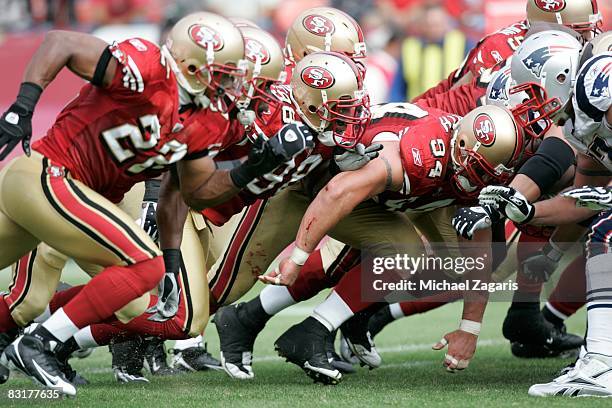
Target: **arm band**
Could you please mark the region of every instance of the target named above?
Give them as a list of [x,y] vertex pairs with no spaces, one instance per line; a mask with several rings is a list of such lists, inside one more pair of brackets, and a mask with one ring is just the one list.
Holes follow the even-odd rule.
[[23,82],[20,86],[19,92],[15,101],[29,112],[33,112],[36,105],[43,91],[43,89],[38,85],[34,83],[28,82]]
[[97,65],[92,79],[91,84],[95,86],[103,86],[104,79],[106,71],[112,55],[108,46],[103,52],[99,60]]
[[293,250],[291,255],[290,258],[296,265],[303,266],[307,260],[310,254],[310,253],[303,250],[296,245]]
[[163,255],[165,270],[165,274],[172,274],[177,275],[179,271],[181,262],[181,254],[180,249],[163,249]]
[[556,137],[549,137],[544,139],[538,148],[534,156],[527,160],[525,164],[520,169],[518,174],[524,174],[537,184],[542,194],[547,191],[563,176],[567,169],[575,162],[575,155],[571,148],[562,140]]
[[478,336],[480,332],[481,327],[481,323],[469,320],[462,319],[460,323],[460,325],[459,330]]
[[145,180],[145,191],[143,201],[155,202],[156,204],[158,201],[161,182],[160,180],[153,179],[151,180]]
[[215,168],[219,170],[231,170],[234,168],[238,167],[243,162],[240,160],[228,160],[226,161],[215,161]]

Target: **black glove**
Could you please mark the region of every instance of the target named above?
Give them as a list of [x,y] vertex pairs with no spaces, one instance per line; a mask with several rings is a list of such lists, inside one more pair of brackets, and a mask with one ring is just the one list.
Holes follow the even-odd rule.
[[533,282],[547,282],[553,273],[554,273],[563,254],[549,243],[547,243],[541,250],[525,259],[522,264],[522,273]]
[[41,87],[33,83],[26,82],[22,83],[16,100],[0,119],[0,160],[5,159],[20,141],[27,156],[30,156],[30,141],[32,134],[32,118],[34,109],[43,90]]
[[477,206],[475,207],[471,207],[459,208],[452,219],[452,225],[458,234],[467,239],[472,239],[475,231],[481,229],[488,228],[501,219],[501,216],[497,210],[490,206]]
[[156,213],[157,203],[149,201],[143,201],[141,205],[142,207],[141,215],[140,220],[140,225],[143,230],[150,236],[153,241],[157,243],[159,239],[159,235],[158,228],[156,220]]
[[164,277],[160,282],[158,286],[158,302],[153,306],[146,310],[146,313],[154,314],[147,319],[153,321],[162,322],[171,318],[177,313],[179,307],[181,290],[178,284],[178,274],[180,267],[180,261],[181,257],[180,250],[176,249],[163,249],[165,269]]
[[271,171],[283,163],[288,161],[298,154],[309,148],[314,147],[314,135],[310,128],[303,124],[297,124],[293,123],[284,126],[276,135],[264,142],[262,137],[258,137],[253,144],[247,160],[238,167],[231,170],[230,175],[235,185],[240,188],[243,188],[254,179]]

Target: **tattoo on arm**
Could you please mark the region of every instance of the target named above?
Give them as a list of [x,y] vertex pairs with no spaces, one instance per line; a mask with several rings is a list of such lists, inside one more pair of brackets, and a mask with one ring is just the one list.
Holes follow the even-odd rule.
[[380,157],[384,163],[386,168],[386,175],[385,190],[387,190],[391,188],[392,184],[392,171],[391,166],[388,160],[384,157]]

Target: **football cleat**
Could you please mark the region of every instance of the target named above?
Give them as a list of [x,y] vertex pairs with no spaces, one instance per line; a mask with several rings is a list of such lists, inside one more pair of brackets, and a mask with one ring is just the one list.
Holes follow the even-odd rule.
[[143,339],[139,337],[134,338],[126,341],[116,343],[112,341],[109,346],[112,356],[112,367],[116,380],[121,383],[139,382],[144,383],[150,382],[142,373],[144,366],[144,354]]
[[156,337],[145,339],[144,344],[145,348],[144,355],[144,361],[151,374],[164,376],[169,375],[175,375],[180,374],[180,371],[169,366],[167,362],[167,356],[163,340]]
[[351,358],[351,353],[358,358],[361,366],[368,366],[371,370],[380,367],[382,359],[376,348],[368,329],[368,324],[370,315],[365,313],[358,313],[350,319],[343,323],[340,327],[341,336],[344,338],[344,343],[349,349],[341,348],[341,352],[346,361]]
[[376,335],[382,331],[386,326],[395,320],[391,313],[389,305],[387,305],[379,310],[370,317],[368,324],[368,329],[373,339]]
[[34,381],[42,386],[56,390],[65,395],[73,396],[76,395],[76,387],[66,379],[65,374],[60,370],[60,365],[53,352],[51,343],[42,341],[34,335],[26,334],[19,337],[5,349],[2,359],[2,364],[6,367],[19,370]]
[[254,373],[252,367],[252,359],[254,342],[259,332],[251,328],[247,322],[243,322],[239,316],[238,309],[245,306],[243,302],[242,304],[226,306],[221,308],[215,314],[214,322],[217,329],[220,342],[220,350],[221,364],[224,370],[230,377],[238,379],[250,379],[254,378]]
[[275,349],[280,356],[303,369],[309,377],[313,379],[315,383],[320,382],[329,385],[335,385],[339,383],[343,375],[329,363],[326,353],[326,339],[329,335],[329,331],[320,323],[315,319],[310,317],[300,323],[295,325],[290,328],[275,341]]
[[94,349],[93,347],[89,347],[91,348],[79,349],[77,350],[72,353],[71,358],[74,357],[81,359],[87,358],[88,357],[93,353]]
[[594,353],[587,353],[585,356],[577,361],[574,367],[565,374],[559,376],[549,383],[543,384],[536,384],[530,387],[528,393],[532,396],[567,396],[572,397],[585,396],[612,397],[612,357]]
[[328,360],[332,366],[343,374],[349,374],[357,372],[354,366],[349,362],[345,361],[336,353],[334,344],[337,332],[337,330],[331,333],[330,333],[326,340],[326,353]]
[[[15,340],[19,333],[19,329],[15,328],[0,334],[0,355],[2,354],[7,346]],[[8,380],[10,376],[10,372],[9,368],[3,365],[0,360],[0,384],[4,384]]]
[[172,364],[175,369],[192,372],[199,371],[205,371],[210,369],[215,370],[223,370],[221,362],[215,358],[208,352],[205,343],[204,347],[192,347],[184,349],[174,349],[170,351],[173,355]]
[[67,380],[76,386],[80,386],[89,384],[88,380],[76,372],[69,363],[67,359],[63,359],[57,356],[56,354],[58,365]]

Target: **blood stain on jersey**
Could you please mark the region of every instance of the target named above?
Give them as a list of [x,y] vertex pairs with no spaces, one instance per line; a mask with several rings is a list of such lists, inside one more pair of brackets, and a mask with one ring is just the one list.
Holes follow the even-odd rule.
[[534,0],[537,7],[544,11],[549,12],[559,12],[566,8],[566,4],[565,0]]
[[257,63],[258,56],[262,65],[267,64],[270,60],[270,54],[266,47],[260,42],[254,39],[250,38],[245,38],[245,56],[250,62]]
[[304,83],[313,88],[320,89],[326,89],[331,87],[335,83],[335,79],[330,71],[322,67],[318,67],[308,67],[303,70],[301,74],[301,78]]
[[213,48],[213,51],[218,51],[222,49],[224,45],[223,40],[221,36],[217,31],[210,27],[204,25],[198,24],[194,24],[189,28],[188,32],[191,39],[197,44],[203,48],[207,50],[208,44],[212,44]]
[[335,30],[335,27],[332,21],[326,17],[319,15],[308,15],[303,19],[302,23],[305,28],[310,32],[318,36],[324,36],[328,34],[333,34]]
[[474,121],[473,130],[476,138],[482,145],[486,146],[490,146],[494,143],[496,136],[496,132],[494,124],[492,119],[487,113],[482,113],[477,116]]
[[536,49],[528,56],[521,61],[536,77],[540,77],[543,66],[549,59],[555,55],[563,53],[567,50],[571,50],[573,47],[561,46],[547,46]]

